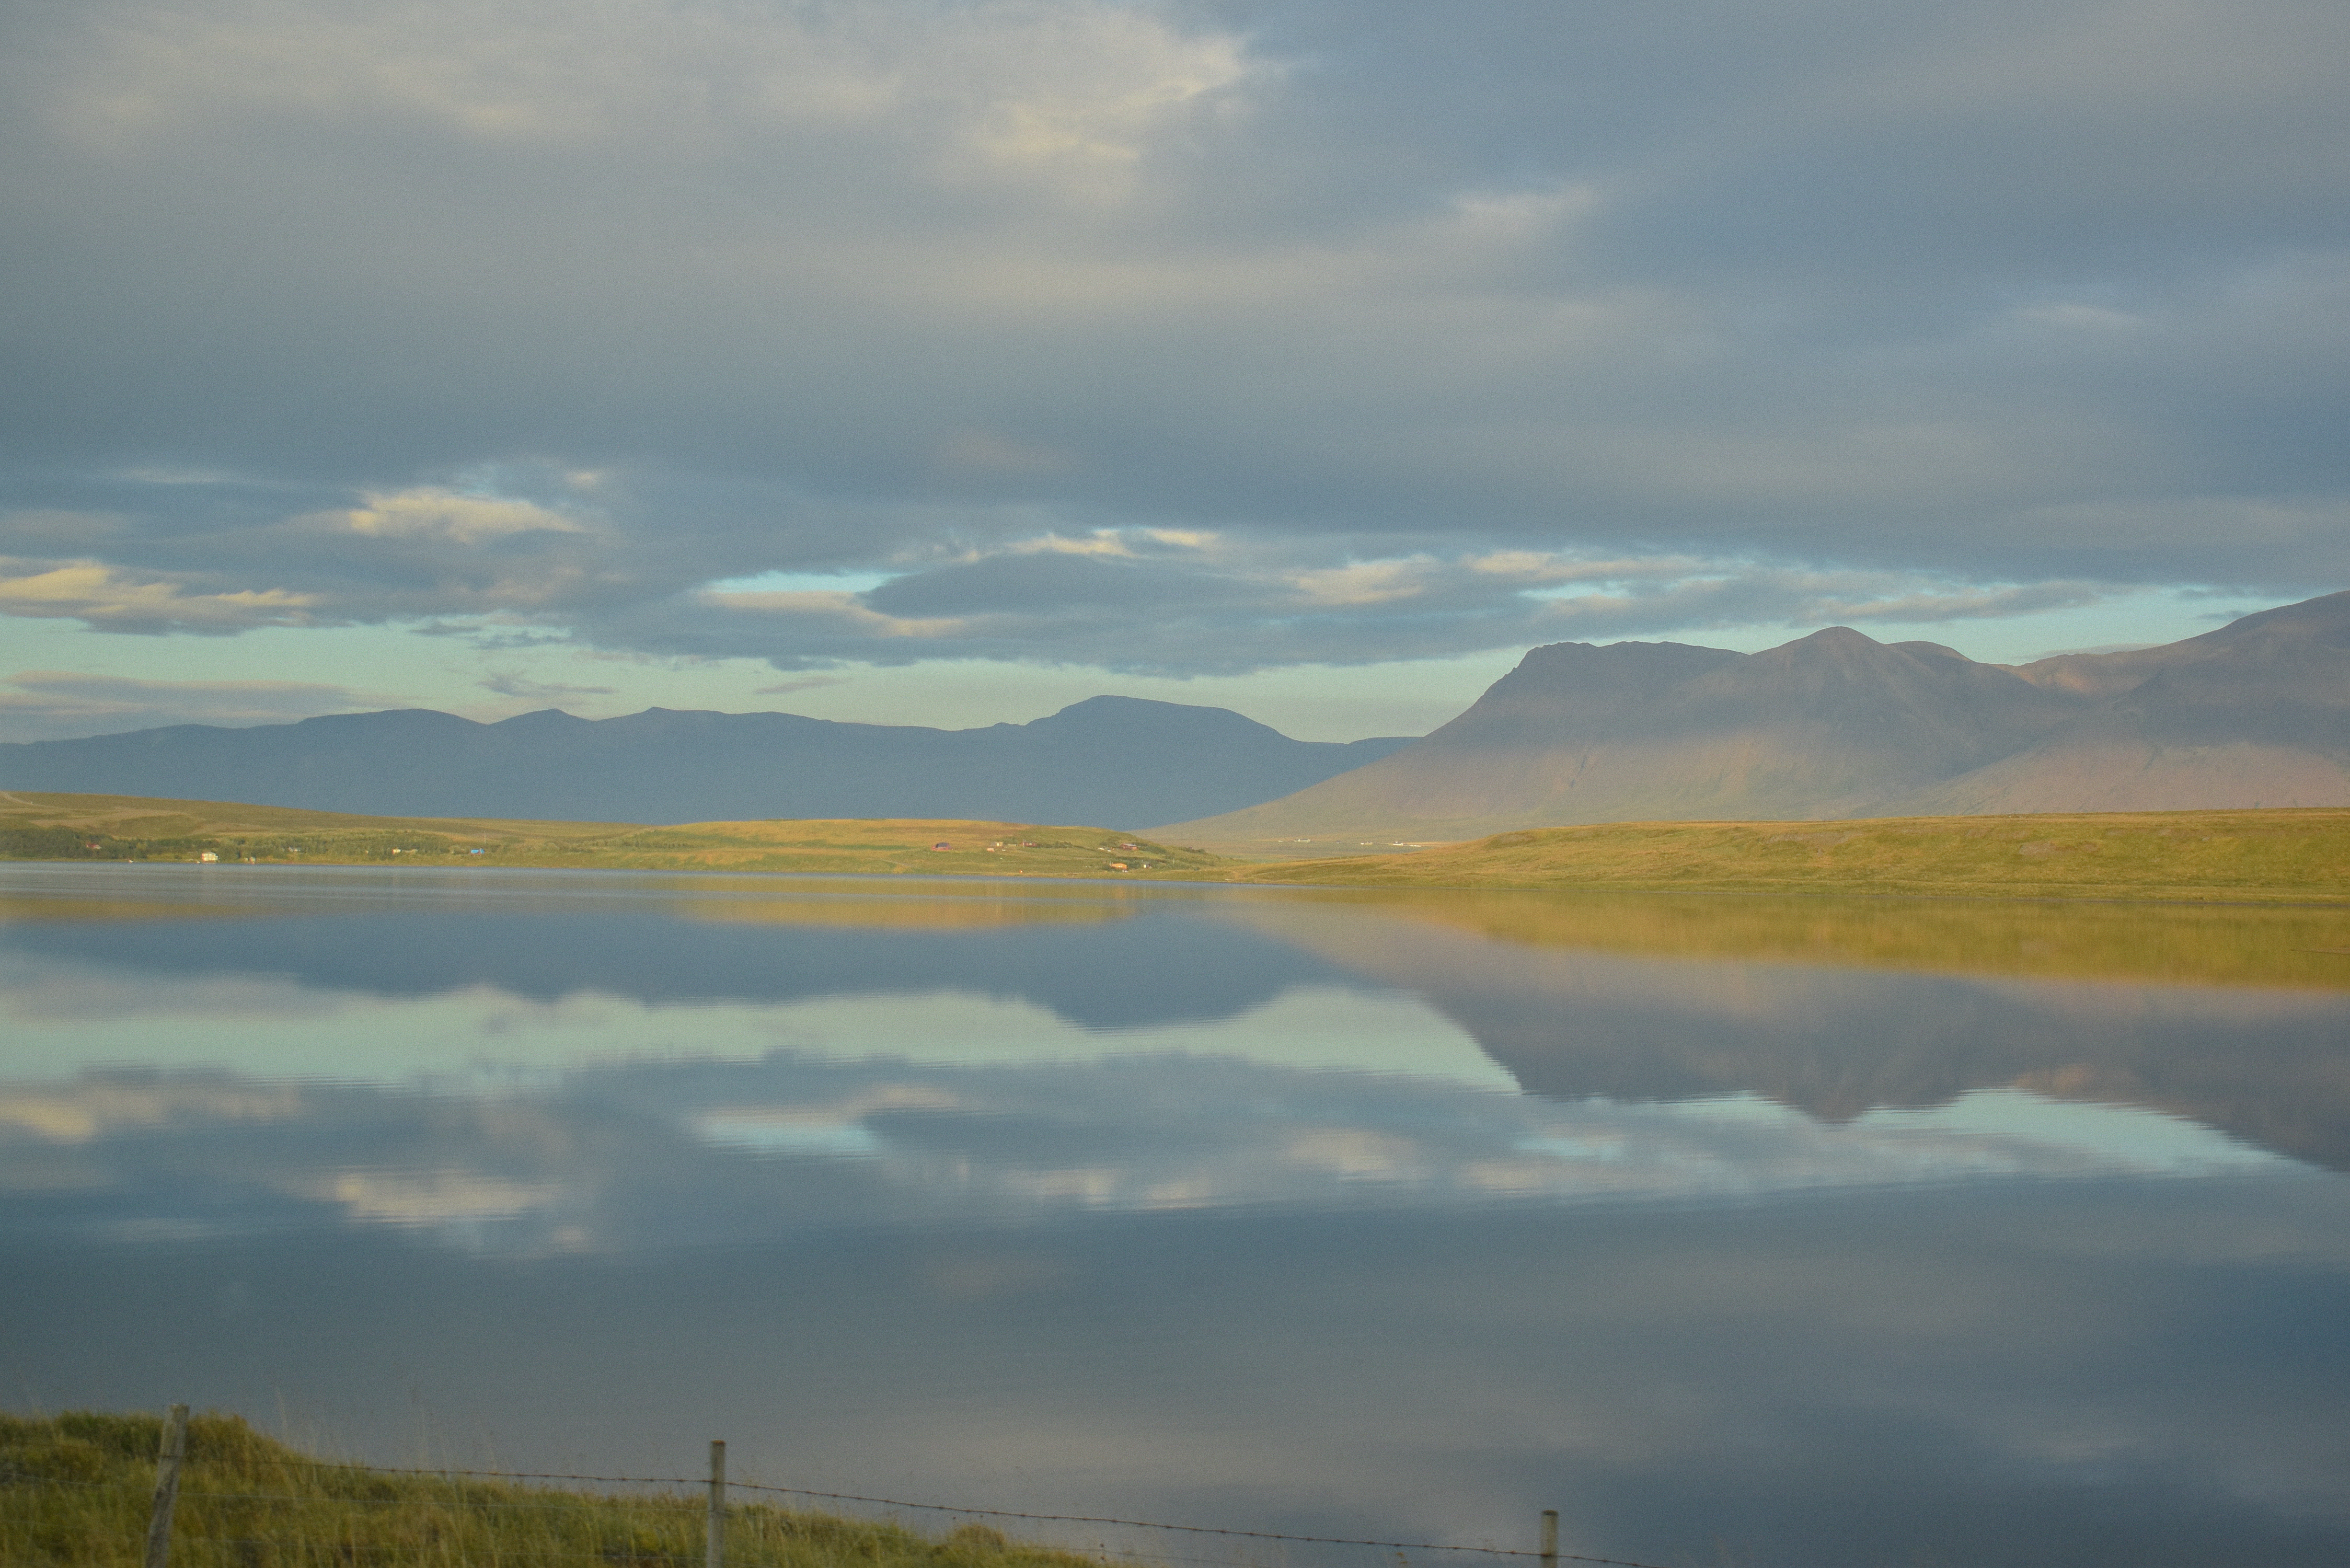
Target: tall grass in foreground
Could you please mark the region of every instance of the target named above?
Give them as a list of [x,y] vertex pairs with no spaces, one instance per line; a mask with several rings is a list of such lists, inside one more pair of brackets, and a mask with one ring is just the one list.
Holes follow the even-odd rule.
[[[313,1459],[255,1431],[239,1417],[199,1416],[191,1422],[169,1558],[173,1568],[342,1568],[346,1565],[522,1565],[577,1563],[633,1568],[702,1563],[706,1496],[611,1495],[488,1481],[384,1473]],[[42,1419],[0,1416],[0,1563],[14,1568],[139,1568],[143,1553],[161,1422],[157,1417],[72,1413]],[[1099,1568],[1096,1558],[1010,1542],[995,1531],[970,1525],[935,1542],[897,1526],[753,1503],[730,1507],[725,1552],[730,1568]]]

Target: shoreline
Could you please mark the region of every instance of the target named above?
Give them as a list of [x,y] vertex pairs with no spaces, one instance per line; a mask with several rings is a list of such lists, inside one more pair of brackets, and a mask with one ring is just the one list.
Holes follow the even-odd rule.
[[1263,885],[1304,888],[1652,892],[2122,902],[2350,905],[2350,809],[2318,807],[1780,822],[1616,823],[1530,829],[1389,853],[1281,860],[1242,857],[1093,826],[933,819],[791,819],[660,826],[478,818],[396,818],[227,803],[26,792],[0,794],[0,859],[21,861],[452,867]]

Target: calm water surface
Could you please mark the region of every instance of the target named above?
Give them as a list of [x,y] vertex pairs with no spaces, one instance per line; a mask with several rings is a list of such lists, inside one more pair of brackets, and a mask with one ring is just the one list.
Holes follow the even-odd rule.
[[799,1486],[1015,1509],[1523,1547],[1540,1508],[1560,1508],[1566,1550],[1670,1564],[2344,1563],[2350,1549],[2350,923],[2342,912],[1556,895],[1370,894],[1132,885],[261,867],[0,867],[0,1403],[14,1407],[213,1406],[363,1459],[690,1474],[708,1437],[728,1438],[737,1474]]

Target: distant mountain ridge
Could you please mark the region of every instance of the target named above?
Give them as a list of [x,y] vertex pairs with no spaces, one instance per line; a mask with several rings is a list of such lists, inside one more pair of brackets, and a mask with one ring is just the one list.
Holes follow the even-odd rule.
[[1459,839],[1523,827],[1633,820],[1740,820],[2350,804],[2350,591],[2245,617],[2219,630],[2163,647],[2103,655],[2066,655],[2017,667],[1981,664],[1932,642],[1887,645],[1839,626],[1753,655],[1669,643],[1559,644],[1536,649],[1464,713],[1415,744],[1282,800],[1160,830],[1223,845],[1301,838]]
[[242,730],[188,724],[80,740],[0,744],[0,788],[212,799],[380,815],[674,823],[789,817],[916,817],[1091,824],[1227,846],[1300,839],[1443,840],[1540,826],[1641,820],[1743,820],[2350,805],[2350,591],[2248,616],[2213,632],[2158,648],[1991,666],[1927,641],[1887,645],[1838,626],[1752,655],[1674,643],[1559,644],[1534,649],[1471,708],[1425,738],[1304,743],[1227,710],[1099,696],[1029,723],[956,731],[837,722],[779,713],[645,712],[598,722],[547,710],[486,725],[425,709],[344,715]]
[[1229,710],[1104,695],[1030,722],[958,731],[838,722],[779,713],[734,714],[661,710],[594,722],[549,709],[487,725],[428,709],[339,715],[249,728],[181,725],[78,740],[0,744],[0,788],[223,800],[379,815],[653,823],[779,818],[946,817],[1135,828],[1153,821],[1211,815],[1288,794],[1410,743],[1408,737],[1341,743],[1298,742]]

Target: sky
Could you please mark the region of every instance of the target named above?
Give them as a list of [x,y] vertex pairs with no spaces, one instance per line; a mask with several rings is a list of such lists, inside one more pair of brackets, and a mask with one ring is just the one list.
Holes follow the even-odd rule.
[[2169,640],[2350,584],[2349,9],[2334,0],[2001,0],[1947,9],[1867,0],[1494,0],[1443,7],[1375,0],[182,0],[0,3],[0,741],[419,705],[488,719],[554,705],[594,718],[658,705],[955,726],[1029,720],[1099,691],[1232,707],[1306,740],[1424,732],[1542,643],[1647,639],[1759,649],[1834,623],[1998,660]]

